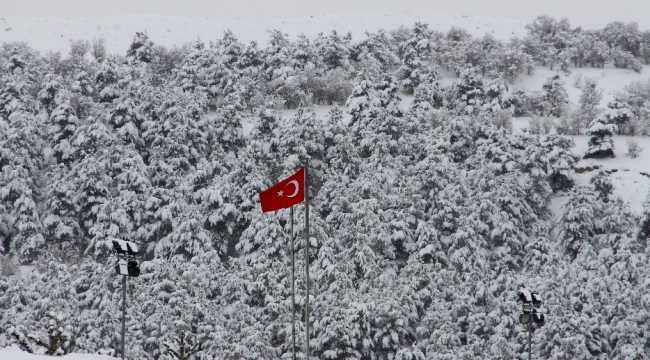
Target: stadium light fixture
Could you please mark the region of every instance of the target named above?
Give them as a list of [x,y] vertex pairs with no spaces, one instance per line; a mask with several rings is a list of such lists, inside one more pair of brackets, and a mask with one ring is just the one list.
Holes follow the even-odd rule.
[[136,243],[118,239],[113,239],[112,242],[114,252],[117,256],[118,259],[115,265],[115,270],[117,274],[122,276],[122,296],[123,294],[122,319],[121,355],[123,360],[125,359],[125,333],[126,329],[125,325],[126,307],[126,297],[127,277],[138,277],[140,274],[140,269],[136,257],[138,255],[139,249]]
[[528,290],[528,289],[523,288],[518,291],[518,302],[522,302],[522,312],[519,316],[519,322],[524,325],[527,325],[528,329],[528,342],[529,360],[532,360],[532,346],[531,341],[533,328],[532,325],[534,322],[538,326],[543,326],[545,322],[544,314],[538,312],[542,304],[542,299],[539,293]]

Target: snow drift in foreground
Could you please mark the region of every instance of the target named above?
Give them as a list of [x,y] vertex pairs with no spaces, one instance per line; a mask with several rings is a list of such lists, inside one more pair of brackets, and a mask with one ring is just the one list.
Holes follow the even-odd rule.
[[[53,357],[45,355],[38,355],[30,354],[14,348],[5,348],[0,350],[0,359],[5,360],[51,360]],[[86,354],[76,354],[72,353],[61,357],[56,357],[57,359],[70,360],[113,360],[117,358],[104,355]]]

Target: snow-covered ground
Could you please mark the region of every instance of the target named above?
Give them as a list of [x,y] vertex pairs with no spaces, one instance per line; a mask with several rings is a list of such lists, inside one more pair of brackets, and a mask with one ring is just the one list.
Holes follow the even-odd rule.
[[[583,159],[577,164],[576,168],[583,168],[599,166],[599,168],[610,172],[610,177],[614,186],[614,194],[621,197],[630,203],[631,208],[635,213],[640,214],[643,210],[642,206],[650,190],[650,137],[614,136],[615,151],[616,157],[611,159]],[[573,152],[582,157],[587,151],[589,137],[585,135],[573,136],[576,146]],[[631,158],[626,155],[627,151],[627,141],[634,140],[644,149],[637,158]],[[581,183],[588,183],[591,178],[595,173],[594,171],[575,174]]]
[[225,30],[231,29],[240,40],[247,42],[253,40],[264,45],[269,38],[269,30],[280,29],[294,38],[302,32],[313,38],[320,32],[327,33],[336,30],[341,33],[351,32],[355,39],[363,38],[366,31],[374,32],[381,28],[391,30],[403,25],[410,27],[416,22],[428,23],[430,28],[446,31],[453,26],[464,28],[477,37],[488,33],[505,40],[515,36],[522,36],[526,33],[524,26],[529,21],[517,20],[499,20],[478,16],[427,14],[374,14],[366,14],[312,15],[304,17],[288,19],[248,19],[188,18],[152,15],[123,15],[103,17],[14,18],[0,18],[0,42],[24,41],[38,51],[60,51],[65,54],[69,50],[70,40],[89,40],[101,36],[106,39],[107,50],[111,53],[124,53],[131,42],[135,33],[139,31],[146,31],[154,42],[166,46],[182,45],[198,38],[206,42],[220,38]]
[[[576,168],[584,169],[597,167],[610,173],[610,177],[614,186],[614,194],[621,197],[627,201],[634,212],[640,214],[643,209],[643,204],[650,191],[650,137],[630,136],[613,136],[616,158],[606,159],[582,159],[588,147],[589,136],[585,135],[569,136],[574,139],[575,145],[573,152],[581,158]],[[627,142],[631,140],[637,142],[643,149],[637,158],[632,158],[627,155],[628,149]],[[517,132],[528,127],[529,117],[513,118],[513,131]],[[586,170],[588,171],[574,174],[580,183],[587,184],[591,178],[599,170]],[[561,206],[566,200],[566,196],[553,200],[552,210],[556,215],[561,210]]]
[[142,15],[151,14],[191,18],[244,19],[287,19],[326,14],[360,14],[367,13],[394,14],[399,13],[422,14],[431,13],[491,17],[497,19],[515,19],[529,21],[540,14],[548,14],[559,18],[568,17],[574,24],[587,28],[601,27],[611,21],[637,21],[641,27],[650,27],[650,2],[641,0],[573,0],[569,1],[559,0],[462,0],[458,1],[438,0],[402,0],[398,2],[391,0],[339,0],[317,1],[291,0],[240,0],[236,1],[222,0],[187,0],[181,1],[159,0],[23,0],[0,0],[1,17],[97,17],[129,14]]
[[264,45],[268,37],[268,29],[281,29],[293,37],[302,32],[312,37],[321,32],[339,31],[347,34],[349,30],[356,39],[362,38],[365,32],[382,28],[388,30],[421,22],[429,24],[430,28],[446,31],[453,26],[464,28],[477,37],[489,32],[498,38],[506,40],[514,36],[520,37],[525,34],[524,26],[537,16],[547,14],[558,18],[568,17],[573,25],[585,28],[599,28],[612,21],[637,21],[642,29],[650,28],[650,2],[634,0],[573,0],[569,2],[558,0],[537,1],[525,0],[469,0],[455,1],[433,0],[403,0],[397,3],[389,0],[332,0],[325,2],[290,0],[261,1],[253,0],[225,1],[186,0],[181,2],[152,0],[116,0],[108,2],[97,0],[0,0],[0,42],[25,41],[32,47],[41,51],[68,51],[70,40],[89,40],[102,35],[107,41],[107,49],[113,53],[124,53],[136,31],[147,31],[153,41],[166,46],[180,45],[200,38],[206,42],[220,38],[225,30],[230,29],[243,41],[255,40]]
[[598,88],[603,89],[603,97],[601,101],[601,106],[605,107],[609,101],[613,101],[615,93],[623,89],[626,85],[636,81],[646,81],[650,79],[650,66],[644,65],[643,69],[640,74],[628,69],[617,69],[609,64],[606,67],[601,69],[588,67],[584,68],[570,68],[568,73],[557,69],[551,70],[547,67],[537,66],[532,76],[521,75],[511,87],[518,89],[534,90],[541,91],[543,85],[549,77],[559,74],[561,78],[565,83],[569,99],[573,104],[578,104],[581,91],[579,87],[579,82],[589,78],[596,79],[598,83]]
[[[54,357],[43,355],[36,355],[27,353],[15,348],[5,348],[0,350],[0,359],[5,360],[50,360]],[[61,357],[55,357],[55,359],[70,360],[115,360],[116,358],[104,355],[86,354],[76,354],[72,353]]]

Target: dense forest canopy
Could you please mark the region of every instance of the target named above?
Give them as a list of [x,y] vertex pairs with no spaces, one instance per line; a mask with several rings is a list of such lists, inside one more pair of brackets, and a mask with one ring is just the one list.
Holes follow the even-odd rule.
[[[650,356],[649,274],[650,196],[643,214],[634,214],[623,199],[614,197],[607,172],[595,172],[590,184],[577,183],[572,170],[579,159],[571,150],[574,141],[561,135],[585,133],[591,135],[589,157],[615,157],[611,134],[650,135],[650,83],[630,83],[605,110],[598,107],[601,96],[594,79],[585,79],[579,105],[570,105],[561,76],[551,77],[539,91],[511,90],[511,83],[542,65],[565,72],[575,67],[613,66],[641,71],[650,58],[650,31],[640,31],[635,23],[614,22],[597,31],[572,28],[568,20],[542,16],[527,26],[528,36],[503,43],[488,34],[478,39],[458,27],[444,33],[430,30],[426,24],[373,33],[358,41],[337,32],[293,39],[280,31],[271,31],[266,45],[240,42],[232,31],[210,42],[199,41],[169,49],[155,44],[144,32],[136,34],[125,55],[107,54],[102,40],[72,42],[69,54],[35,52],[25,43],[3,43],[0,53],[0,347],[15,343],[30,351],[55,343],[53,352],[116,353],[120,335],[121,279],[115,275],[111,241],[118,238],[142,245],[142,276],[128,280],[127,357],[131,359],[170,359],[183,348],[196,349],[195,359],[289,359],[291,350],[290,211],[262,214],[257,194],[310,160],[310,252],[311,353],[317,359],[514,359],[526,356],[526,328],[518,322],[517,290],[526,286],[542,294],[547,323],[533,332],[534,357],[548,359],[644,359]],[[513,134],[511,116],[533,116],[531,130]],[[303,310],[306,292],[303,272],[296,279],[298,310]],[[548,206],[561,196],[567,200],[556,220]],[[304,268],[303,241],[297,241],[296,268]],[[19,275],[19,264],[34,264],[35,270],[28,276]],[[296,220],[294,236],[302,240],[304,225]],[[328,114],[316,114],[313,104],[329,105]],[[304,206],[296,206],[294,219],[303,219]],[[444,76],[457,78],[451,85],[440,84]],[[413,100],[407,107],[401,103],[405,95]]]

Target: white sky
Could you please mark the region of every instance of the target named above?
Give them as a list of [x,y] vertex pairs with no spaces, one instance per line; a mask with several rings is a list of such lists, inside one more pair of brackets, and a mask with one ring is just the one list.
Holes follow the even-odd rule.
[[600,27],[609,22],[617,20],[638,22],[643,30],[650,28],[650,0],[0,0],[0,18],[87,17],[97,17],[129,14],[140,15],[158,15],[194,18],[241,18],[286,19],[307,17],[311,15],[377,13],[387,14],[410,13],[433,13],[478,16],[529,21],[538,15],[547,14],[559,17],[568,17],[573,25],[589,28]]

